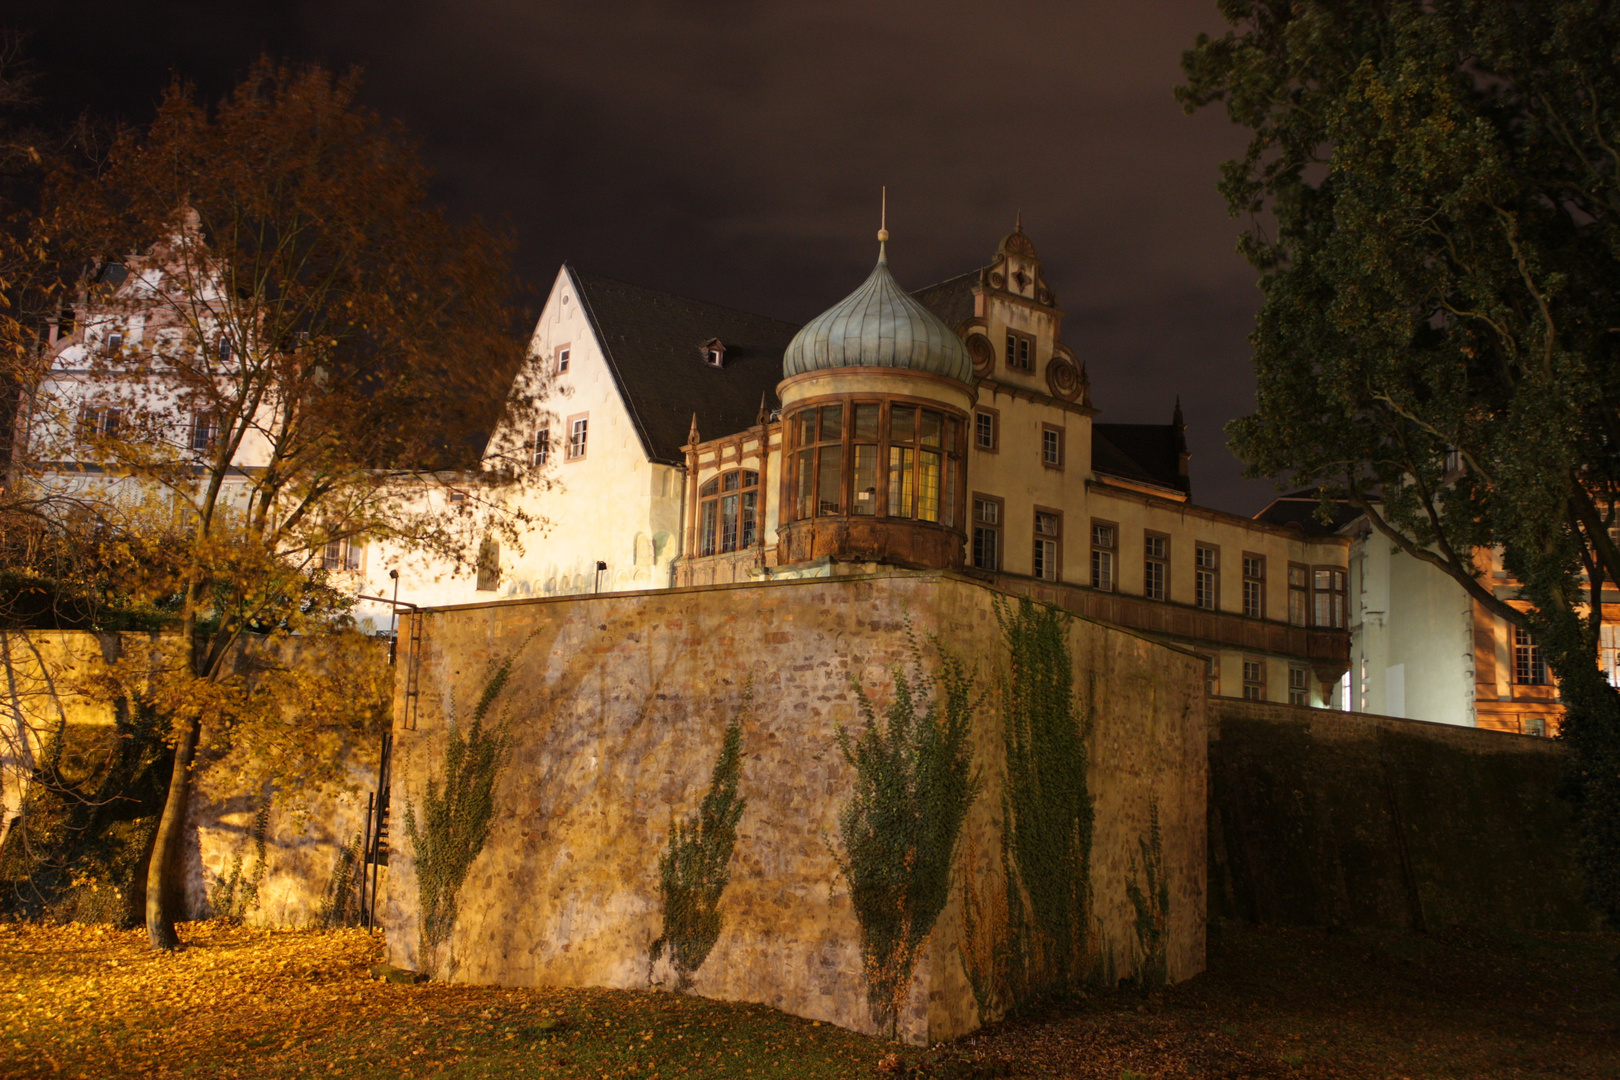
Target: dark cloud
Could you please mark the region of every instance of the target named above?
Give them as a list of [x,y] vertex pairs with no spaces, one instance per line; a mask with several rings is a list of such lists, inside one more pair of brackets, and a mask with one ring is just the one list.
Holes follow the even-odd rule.
[[519,239],[519,271],[543,288],[564,258],[596,272],[790,319],[806,319],[847,293],[870,269],[879,185],[890,187],[891,262],[902,282],[915,288],[983,264],[1020,210],[1066,312],[1065,339],[1089,364],[1096,399],[1112,422],[1164,421],[1181,393],[1193,443],[1196,498],[1246,514],[1268,501],[1270,485],[1241,479],[1219,428],[1253,406],[1245,338],[1258,302],[1251,272],[1234,253],[1237,230],[1214,187],[1218,162],[1240,151],[1243,135],[1215,112],[1186,117],[1172,99],[1179,56],[1199,31],[1220,31],[1214,0],[1015,0],[992,5],[966,0],[874,4],[867,0],[612,0],[568,4],[513,0],[340,0],[264,3],[15,0],[0,4],[0,21],[38,29],[33,46],[59,109],[92,106],[142,116],[174,68],[217,94],[261,51],[365,68],[367,101],[417,131],[451,208],[510,224]]

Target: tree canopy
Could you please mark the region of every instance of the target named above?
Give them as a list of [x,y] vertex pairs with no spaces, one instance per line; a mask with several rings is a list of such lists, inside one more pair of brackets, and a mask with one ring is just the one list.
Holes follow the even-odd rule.
[[[1277,477],[1353,503],[1394,546],[1448,573],[1486,610],[1535,632],[1561,685],[1583,812],[1583,854],[1595,894],[1612,919],[1620,920],[1620,705],[1595,668],[1602,585],[1620,581],[1620,554],[1612,535],[1620,493],[1620,47],[1620,8],[1600,0],[1226,0],[1219,6],[1233,29],[1219,39],[1202,36],[1182,60],[1186,81],[1176,92],[1188,111],[1217,103],[1252,133],[1246,155],[1223,165],[1221,187],[1234,214],[1251,219],[1240,248],[1259,271],[1264,303],[1251,339],[1258,382],[1257,411],[1227,429],[1252,474]],[[1481,577],[1476,550],[1495,545],[1530,606],[1509,602]]]
[[[520,474],[486,453],[484,435],[501,422],[528,429],[540,388],[511,389],[524,352],[510,295],[505,240],[476,223],[454,226],[427,199],[428,177],[407,137],[356,102],[357,80],[265,60],[223,102],[204,103],[182,82],[169,88],[150,127],[122,133],[93,167],[58,168],[48,184],[36,233],[61,265],[81,267],[73,325],[33,390],[29,456],[38,486],[67,490],[94,511],[96,536],[113,545],[161,535],[130,579],[131,588],[172,611],[174,634],[125,658],[121,686],[170,720],[177,761],[150,863],[146,920],[155,946],[176,944],[165,882],[178,868],[179,839],[199,741],[244,784],[290,776],[331,780],[318,761],[331,742],[288,728],[290,703],[333,713],[293,671],[316,653],[274,638],[344,631],[351,586],[327,578],[351,568],[344,552],[367,540],[468,565],[486,535],[515,538],[522,519],[474,499],[455,506],[445,496],[453,483],[479,491]],[[364,729],[380,721],[367,693],[346,716],[324,716],[325,729]]]

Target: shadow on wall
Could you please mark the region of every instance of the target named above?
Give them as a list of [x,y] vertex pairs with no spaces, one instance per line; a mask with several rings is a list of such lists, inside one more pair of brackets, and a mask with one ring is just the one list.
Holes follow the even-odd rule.
[[1523,930],[1584,931],[1599,928],[1599,915],[1586,903],[1575,857],[1576,826],[1571,807],[1555,794],[1565,767],[1565,748],[1551,740],[1378,716],[1227,699],[1212,699],[1210,733],[1210,918],[1260,923],[1429,929],[1452,926]]

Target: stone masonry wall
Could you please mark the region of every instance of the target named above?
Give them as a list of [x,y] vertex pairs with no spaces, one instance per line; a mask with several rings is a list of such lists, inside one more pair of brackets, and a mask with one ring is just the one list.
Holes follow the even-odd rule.
[[[741,793],[747,800],[723,898],[721,935],[691,987],[704,996],[757,1002],[862,1031],[873,1031],[861,962],[859,927],[832,853],[853,774],[836,748],[837,725],[861,729],[852,676],[882,709],[892,694],[894,667],[912,664],[906,620],[921,639],[933,633],[976,668],[986,698],[975,718],[975,755],[986,784],[964,827],[953,894],[918,968],[898,1030],[913,1043],[953,1037],[984,1023],[966,975],[963,896],[995,889],[1000,875],[1002,735],[996,676],[1007,660],[990,588],[951,574],[899,574],[492,604],[424,612],[414,726],[405,724],[409,664],[401,659],[396,707],[391,877],[383,903],[391,963],[419,967],[417,885],[403,823],[408,802],[419,807],[428,774],[440,775],[449,724],[465,721],[493,665],[515,654],[514,675],[502,700],[511,724],[514,756],[498,787],[498,818],[463,887],[442,977],[477,983],[643,987],[669,982],[666,966],[649,964],[649,947],[661,930],[657,866],[673,817],[690,814],[705,790],[727,724],[751,675],[755,695],[743,727]],[[1170,891],[1166,959],[1170,979],[1185,979],[1203,968],[1206,765],[1202,667],[1195,657],[1103,625],[1075,619],[1069,628],[1080,716],[1089,723],[1096,825],[1091,877],[1097,969],[1117,978],[1137,970],[1136,916],[1125,887],[1140,872],[1151,797],[1157,801]]]
[[1575,857],[1575,824],[1570,806],[1556,792],[1566,764],[1565,746],[1553,740],[1395,718],[1218,698],[1210,700],[1210,918],[1289,924],[1438,928],[1449,925],[1540,930],[1595,930],[1599,918],[1585,900]]

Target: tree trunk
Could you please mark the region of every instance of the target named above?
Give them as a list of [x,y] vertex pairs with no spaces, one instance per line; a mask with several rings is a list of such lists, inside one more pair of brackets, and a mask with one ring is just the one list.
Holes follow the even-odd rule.
[[180,944],[174,925],[173,913],[167,905],[174,875],[180,871],[185,821],[189,797],[191,767],[200,732],[199,716],[187,724],[176,746],[174,763],[164,807],[155,836],[147,872],[145,912],[151,948],[164,951],[176,949]]

